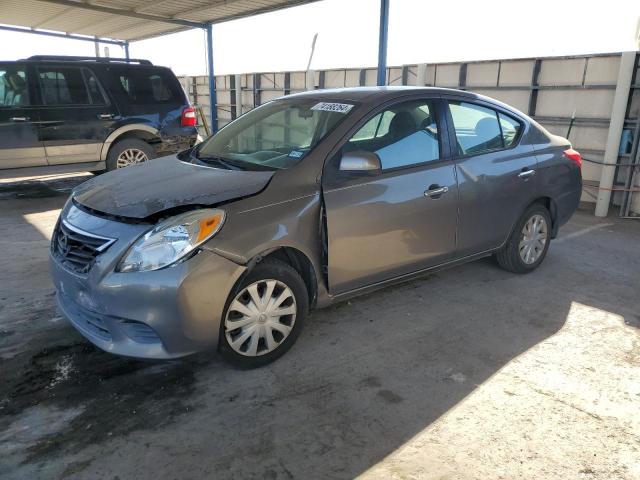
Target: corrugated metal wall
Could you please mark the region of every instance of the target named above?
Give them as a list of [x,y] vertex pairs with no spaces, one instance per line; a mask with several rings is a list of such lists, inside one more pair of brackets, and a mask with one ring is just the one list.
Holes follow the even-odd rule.
[[[388,85],[419,85],[460,88],[495,98],[513,106],[533,117],[553,133],[566,136],[572,122],[569,140],[587,158],[597,162],[603,159],[620,61],[620,54],[499,60],[392,67],[387,70]],[[304,72],[285,72],[216,76],[219,126],[223,126],[237,116],[240,110],[235,103],[236,80],[241,82],[242,113],[274,98],[312,88],[328,88],[376,85],[376,69],[340,69],[313,72],[312,76]],[[619,163],[638,162],[638,138],[640,131],[640,76],[635,73],[625,122],[625,130]],[[180,79],[193,102],[202,106],[205,114],[209,117],[208,80],[205,75]],[[596,163],[585,162],[583,167],[584,189],[582,201],[595,202],[602,167]],[[620,166],[617,173],[615,188],[640,188],[640,173],[631,178],[634,168]],[[634,193],[631,211],[640,212],[640,193]],[[623,192],[615,192],[613,203],[619,205],[622,201]]]

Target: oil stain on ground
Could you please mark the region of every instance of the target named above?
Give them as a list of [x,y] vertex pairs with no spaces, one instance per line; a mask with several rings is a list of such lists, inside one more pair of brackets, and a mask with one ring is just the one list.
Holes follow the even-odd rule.
[[27,447],[24,456],[24,463],[44,461],[50,456],[76,452],[88,445],[95,444],[142,429],[149,430],[163,426],[173,421],[175,417],[191,411],[194,407],[189,401],[195,389],[195,371],[209,362],[209,358],[199,357],[163,363],[155,363],[123,358],[105,353],[89,344],[79,342],[41,350],[34,354],[25,352],[9,359],[0,359],[0,431],[5,431],[17,417],[31,407],[38,406],[64,410],[81,407],[80,412],[55,433],[46,434]]

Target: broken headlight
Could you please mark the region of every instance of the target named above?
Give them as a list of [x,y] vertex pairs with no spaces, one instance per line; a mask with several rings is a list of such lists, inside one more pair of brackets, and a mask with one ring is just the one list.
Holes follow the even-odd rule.
[[163,220],[137,240],[130,248],[116,269],[120,272],[139,272],[157,270],[177,262],[192,252],[200,245],[215,235],[223,225],[225,218],[225,211],[217,209],[201,209],[188,212]]

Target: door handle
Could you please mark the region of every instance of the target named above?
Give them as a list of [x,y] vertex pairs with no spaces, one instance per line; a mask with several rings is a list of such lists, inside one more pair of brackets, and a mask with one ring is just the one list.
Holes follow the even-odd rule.
[[98,119],[112,119],[114,118],[114,114],[99,114],[97,115]]
[[11,117],[10,120],[14,122],[27,122],[31,119],[28,117]]
[[535,175],[535,170],[531,169],[527,170],[525,170],[521,171],[518,175],[518,177],[525,180]]
[[437,185],[432,185],[428,190],[424,192],[424,196],[431,198],[438,198],[449,191],[449,188],[446,186],[441,187]]

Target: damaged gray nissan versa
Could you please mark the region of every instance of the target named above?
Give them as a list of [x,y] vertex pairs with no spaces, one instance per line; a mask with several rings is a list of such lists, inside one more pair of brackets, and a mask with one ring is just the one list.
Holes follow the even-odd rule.
[[309,309],[322,306],[439,268],[494,254],[498,264],[510,272],[527,273],[541,265],[552,239],[577,208],[581,192],[581,158],[566,139],[551,134],[525,115],[495,100],[462,91],[431,88],[359,88],[308,92],[275,100],[246,113],[191,150],[101,175],[76,187],[61,213],[51,244],[52,274],[61,311],[86,338],[108,352],[142,358],[167,359],[216,348],[230,362],[251,368],[271,362],[289,349],[299,335]]

